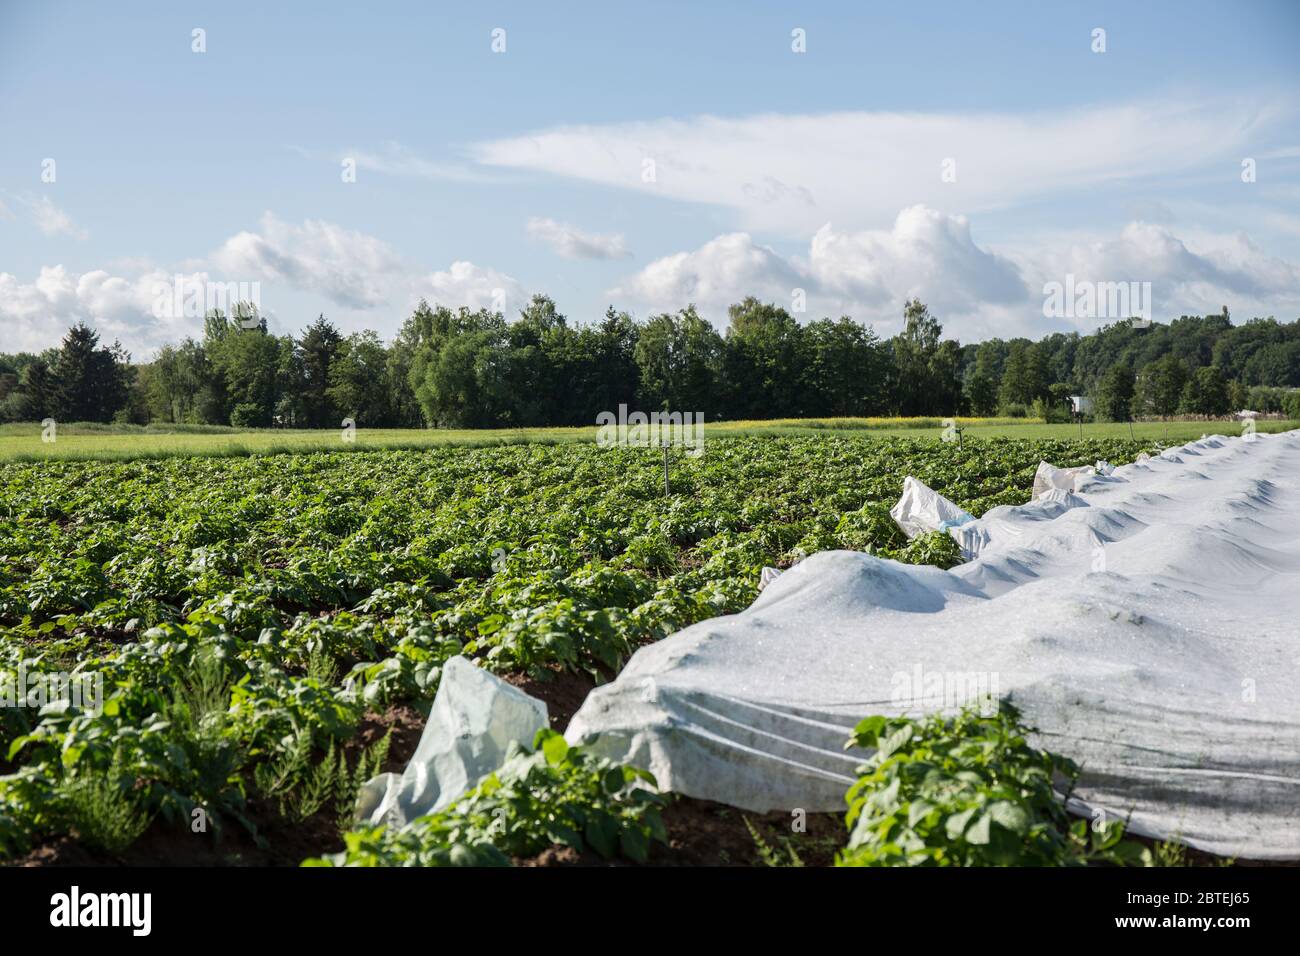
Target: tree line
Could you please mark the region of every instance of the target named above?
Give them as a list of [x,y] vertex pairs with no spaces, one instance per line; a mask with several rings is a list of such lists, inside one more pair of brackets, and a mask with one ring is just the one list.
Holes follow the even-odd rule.
[[368,427],[510,427],[591,425],[600,412],[619,408],[701,412],[711,421],[798,417],[999,415],[1067,419],[1070,395],[1090,396],[1096,418],[1117,421],[1184,414],[1218,416],[1246,408],[1300,419],[1300,320],[1281,324],[1271,317],[1234,325],[1227,313],[1182,317],[1169,323],[1116,322],[1084,336],[1074,332],[964,344],[944,336],[940,322],[918,299],[905,304],[903,331],[889,339],[847,316],[800,323],[783,308],[751,297],[731,306],[723,333],[689,307],[639,321],[611,307],[597,323],[571,323],[548,297],[537,295],[510,322],[499,312],[419,304],[389,344],[371,330],[345,335],[322,314],[297,336],[273,334],[250,303],[206,314],[202,338],[162,347],[149,362],[135,364],[119,344],[102,345],[95,331],[81,323],[69,330],[60,346],[41,353],[0,354],[0,421],[69,421],[214,424],[253,427],[333,428],[346,418]]

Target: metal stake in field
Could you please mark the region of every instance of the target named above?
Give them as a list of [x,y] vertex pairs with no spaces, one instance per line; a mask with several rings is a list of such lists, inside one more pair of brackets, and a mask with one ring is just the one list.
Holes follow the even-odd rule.
[[1083,416],[1090,411],[1092,407],[1092,403],[1091,399],[1085,396],[1070,396],[1069,399],[1071,410],[1078,422],[1079,428],[1079,437],[1082,442],[1083,436]]
[[661,441],[661,445],[663,452],[664,483],[665,495],[670,497],[671,493],[669,479],[669,443],[666,441]]

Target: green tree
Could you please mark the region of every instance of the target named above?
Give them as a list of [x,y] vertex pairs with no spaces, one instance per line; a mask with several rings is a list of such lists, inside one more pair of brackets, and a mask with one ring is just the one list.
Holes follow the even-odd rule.
[[894,400],[898,413],[906,417],[933,413],[933,384],[931,364],[938,349],[942,328],[939,322],[917,298],[905,303],[904,311],[905,329],[891,340],[894,368]]
[[441,306],[433,309],[419,309],[413,314],[410,338],[414,343],[408,378],[425,421],[437,427],[494,427],[515,425],[509,379],[518,371],[510,367],[509,339],[503,315],[483,310],[472,312],[463,306],[455,312]]
[[1181,406],[1182,410],[1191,414],[1210,416],[1219,416],[1227,414],[1231,407],[1231,397],[1227,381],[1221,370],[1214,366],[1206,366],[1197,369],[1184,387]]
[[57,350],[49,350],[39,355],[21,355],[11,365],[12,384],[0,408],[0,421],[40,421],[56,413],[59,400],[58,388],[53,376],[52,367],[57,357]]
[[1007,343],[1000,339],[994,338],[981,343],[976,347],[975,356],[975,372],[984,375],[993,382],[995,388],[999,385],[1002,377],[1006,358],[1009,349]]
[[963,391],[962,386],[959,343],[952,339],[942,341],[931,358],[929,371],[932,389],[929,409],[929,414],[954,415],[959,414],[963,409]]
[[457,336],[447,343],[429,369],[423,389],[418,391],[428,416],[439,424],[452,427],[477,428],[510,425],[511,395],[508,388],[505,352],[501,346],[502,332],[489,328],[480,328]]
[[633,405],[637,401],[639,374],[635,352],[640,329],[627,312],[617,312],[611,305],[600,323],[581,329],[574,346],[580,357],[573,369],[573,394],[583,397],[584,401],[573,424],[590,424],[601,411],[617,411],[619,404]]
[[1294,390],[1287,393],[1283,401],[1283,411],[1287,418],[1292,421],[1300,421],[1300,390]]
[[100,347],[97,333],[81,322],[70,329],[64,338],[51,369],[53,386],[51,398],[52,414],[59,420],[109,422],[128,401],[129,375],[129,356],[117,342],[111,347]]
[[1188,370],[1184,361],[1171,353],[1145,366],[1138,377],[1138,404],[1145,412],[1167,418],[1178,411],[1189,376]]
[[842,417],[885,413],[889,374],[889,356],[883,344],[870,327],[862,326],[845,315],[838,320],[823,319],[810,323],[803,330],[806,363],[804,367],[804,412],[809,415]]
[[282,351],[293,352],[292,339],[281,340],[268,333],[266,323],[251,303],[237,303],[229,320],[218,311],[210,312],[206,320],[205,350],[211,359],[215,378],[220,382],[221,406],[225,408],[231,424],[240,427],[269,427],[274,421],[280,396]]
[[1009,344],[999,391],[999,401],[1002,406],[1019,405],[1029,406],[1036,400],[1050,398],[1050,384],[1046,353],[1025,339],[1014,339]]
[[424,418],[421,406],[416,397],[414,385],[417,376],[413,374],[413,366],[427,330],[432,329],[434,321],[432,308],[422,298],[387,350],[387,357],[385,373],[393,417],[393,424],[399,426],[413,426],[429,423]]
[[378,335],[373,330],[353,334],[344,339],[330,367],[330,384],[327,390],[327,397],[332,406],[343,416],[353,418],[356,423],[374,427],[395,424],[390,399],[390,384],[387,374],[388,353]]
[[891,388],[892,405],[898,414],[906,416],[953,414],[958,412],[963,401],[961,346],[955,341],[941,341],[942,326],[922,302],[914,298],[904,306],[905,329],[891,340],[890,347],[893,360]]
[[674,315],[663,314],[651,317],[641,329],[634,351],[640,385],[639,399],[644,412],[660,410],[704,413],[711,418],[719,417],[720,372],[723,340],[709,322],[699,316],[692,305]]
[[172,423],[200,421],[199,406],[200,396],[214,374],[202,345],[191,339],[186,339],[178,346],[164,345],[150,365],[145,384],[146,397],[152,419]]
[[[309,428],[336,428],[341,417],[339,410],[330,399],[331,370],[344,339],[338,329],[321,314],[318,319],[305,329],[298,343],[299,365],[301,380],[295,389],[303,425]],[[286,368],[286,372],[292,379],[294,370]]]
[[1243,410],[1249,408],[1249,391],[1245,385],[1239,380],[1230,381],[1229,389],[1231,409],[1235,411]]
[[551,298],[535,294],[521,311],[518,319],[507,327],[505,339],[509,420],[518,426],[538,426],[550,424],[576,424],[577,408],[586,403],[572,388],[579,361],[576,346],[577,336]]
[[802,389],[807,359],[801,327],[786,310],[772,303],[763,303],[752,296],[728,308],[729,324],[725,337],[722,366],[728,417],[740,419],[757,419],[802,415],[804,397]]
[[996,414],[998,403],[998,391],[996,382],[987,372],[977,370],[968,379],[965,386],[965,399],[966,405],[974,415],[989,416]]
[[1102,379],[1096,391],[1095,400],[1096,412],[1102,419],[1113,422],[1123,422],[1132,420],[1132,410],[1135,393],[1135,376],[1131,368],[1125,364],[1118,364],[1110,369]]

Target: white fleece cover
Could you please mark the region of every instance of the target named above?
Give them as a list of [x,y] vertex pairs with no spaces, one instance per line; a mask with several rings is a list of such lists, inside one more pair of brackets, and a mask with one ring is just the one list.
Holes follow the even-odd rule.
[[751,810],[840,811],[862,755],[842,747],[861,717],[948,710],[983,693],[1008,695],[1038,733],[1034,742],[1077,760],[1084,770],[1070,809],[1129,819],[1131,831],[1244,858],[1300,858],[1300,431],[1246,441],[1213,436],[1079,482],[1078,493],[994,512],[958,529],[978,544],[978,558],[951,570],[910,566],[842,550],[815,554],[772,581],[747,611],[697,624],[637,652],[616,680],[592,692],[569,726],[567,737],[653,771],[662,788]]

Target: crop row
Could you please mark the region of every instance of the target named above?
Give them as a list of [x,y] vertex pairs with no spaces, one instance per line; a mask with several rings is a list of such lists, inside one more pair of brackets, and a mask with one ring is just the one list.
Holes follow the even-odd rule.
[[142,461],[15,464],[0,467],[0,680],[23,688],[55,675],[94,677],[103,688],[97,707],[55,699],[0,709],[0,857],[66,832],[108,848],[124,846],[148,825],[187,827],[199,813],[217,830],[232,825],[253,833],[266,810],[302,820],[331,805],[341,818],[373,754],[346,749],[364,715],[401,701],[427,707],[447,658],[464,653],[497,672],[545,678],[562,669],[609,676],[640,646],[704,618],[740,611],[754,599],[763,565],[785,566],[814,551],[844,547],[922,563],[954,564],[958,557],[945,535],[908,543],[887,514],[906,474],[914,475],[977,515],[995,505],[1025,502],[1040,459],[1063,465],[1131,459],[1142,446],[1128,441],[967,441],[964,448],[932,440],[813,437],[714,440],[699,459],[674,455],[668,495],[657,450],[571,445]]

